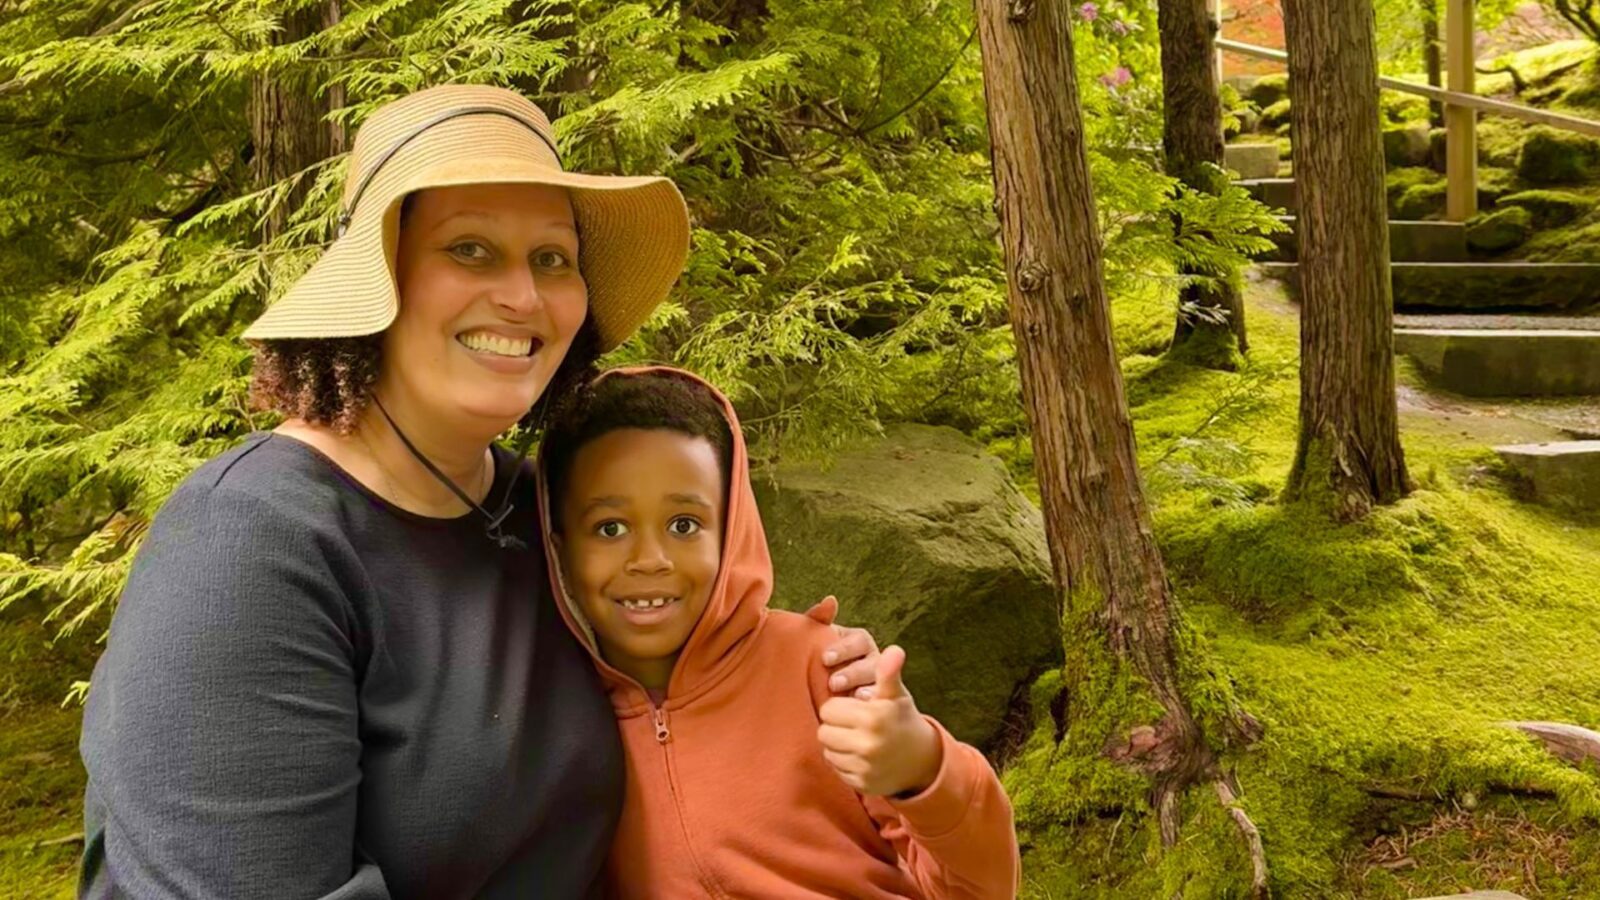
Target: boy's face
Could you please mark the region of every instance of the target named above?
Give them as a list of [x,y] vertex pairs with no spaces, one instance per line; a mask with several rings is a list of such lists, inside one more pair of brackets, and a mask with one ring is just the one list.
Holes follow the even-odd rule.
[[595,630],[606,661],[650,688],[665,688],[678,655],[705,608],[720,565],[725,498],[717,453],[707,440],[668,430],[623,429],[605,434],[581,447],[573,460],[558,516],[561,526],[557,544],[568,586]]

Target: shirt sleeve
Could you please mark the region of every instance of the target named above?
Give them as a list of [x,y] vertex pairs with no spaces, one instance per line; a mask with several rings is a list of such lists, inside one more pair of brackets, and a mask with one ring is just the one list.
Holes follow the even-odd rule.
[[1020,883],[1020,858],[1011,805],[996,774],[979,750],[958,741],[930,717],[942,743],[942,763],[934,782],[918,794],[905,798],[863,797],[864,803],[883,837],[894,846],[902,868],[912,877],[928,900],[998,900],[1016,897]]
[[[993,768],[976,748],[958,741],[933,717],[925,717],[937,732],[942,747],[941,766],[932,784],[914,796],[894,799],[857,794],[882,837],[894,848],[900,868],[916,883],[926,900],[1012,900],[1020,890],[1020,857],[1011,804]],[[820,651],[833,632],[819,629],[807,675],[813,706],[818,709],[832,697],[826,682],[830,674],[820,661]],[[830,624],[837,603],[830,597],[806,613],[815,620]],[[828,614],[824,622],[817,613]]]
[[360,781],[355,624],[347,589],[336,576],[328,534],[249,493],[186,484],[158,516],[135,562],[89,691],[81,748],[90,779],[85,797],[86,845],[80,897],[386,899],[383,874],[356,847],[357,794]]

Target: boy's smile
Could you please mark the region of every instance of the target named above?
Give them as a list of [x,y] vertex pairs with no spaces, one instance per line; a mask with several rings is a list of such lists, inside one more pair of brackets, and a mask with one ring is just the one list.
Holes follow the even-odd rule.
[[558,514],[560,526],[556,541],[568,587],[595,631],[605,660],[649,689],[665,689],[678,656],[706,607],[720,564],[725,499],[718,453],[707,440],[672,430],[627,428],[609,432],[583,445],[574,457]]

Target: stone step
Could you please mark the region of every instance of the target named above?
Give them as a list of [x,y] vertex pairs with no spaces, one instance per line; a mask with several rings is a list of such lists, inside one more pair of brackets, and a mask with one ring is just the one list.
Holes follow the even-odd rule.
[[[1468,259],[1465,225],[1461,223],[1413,220],[1389,220],[1390,260],[1412,262],[1462,262]],[[1264,259],[1282,262],[1293,262],[1298,256],[1298,236],[1295,230],[1297,219],[1291,216],[1279,216],[1279,220],[1289,226],[1290,230],[1271,236],[1277,249]]]
[[1532,501],[1566,511],[1589,512],[1600,511],[1600,440],[1587,440],[1496,447],[1495,451],[1514,473],[1519,487]]
[[1247,190],[1255,199],[1273,209],[1280,209],[1291,215],[1295,213],[1298,207],[1295,180],[1291,178],[1265,177],[1267,178],[1240,179],[1235,183]]
[[1238,173],[1239,178],[1247,180],[1277,178],[1280,162],[1278,145],[1274,143],[1236,143],[1225,145],[1225,168]]
[[[1392,262],[1390,268],[1396,310],[1424,312],[1463,312],[1526,311],[1552,313],[1577,313],[1600,307],[1600,263],[1492,262]],[[1264,274],[1285,279],[1292,295],[1298,292],[1298,263],[1264,262],[1258,264]]]
[[1412,358],[1423,371],[1443,388],[1465,396],[1494,397],[1565,396],[1600,394],[1600,330],[1512,328],[1435,328],[1401,327],[1395,329],[1395,351]]

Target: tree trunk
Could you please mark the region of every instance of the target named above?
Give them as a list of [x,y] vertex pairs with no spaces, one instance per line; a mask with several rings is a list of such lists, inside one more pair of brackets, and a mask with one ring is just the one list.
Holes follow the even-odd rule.
[[1294,140],[1292,150],[1298,190],[1299,277],[1302,302],[1299,442],[1287,489],[1288,498],[1324,501],[1337,519],[1350,520],[1364,516],[1374,504],[1394,502],[1410,490],[1398,434],[1393,353],[1393,318],[1372,0],[1286,0],[1284,6]]
[[[332,104],[342,102],[341,90],[320,101],[316,94],[318,65],[309,59],[290,70],[260,75],[252,80],[248,109],[252,145],[251,174],[254,187],[259,190],[283,180],[344,149],[343,128],[323,121]],[[340,0],[328,0],[319,8],[309,8],[283,14],[269,42],[280,46],[303,40],[339,21]],[[310,180],[303,180],[269,210],[262,225],[262,241],[271,241],[284,232],[290,214],[305,199]]]
[[[1422,22],[1423,44],[1423,56],[1428,85],[1437,88],[1443,87],[1442,60],[1439,26],[1438,0],[1419,0],[1419,9]],[[1443,105],[1436,101],[1430,101],[1430,122],[1433,127],[1444,128]]]
[[[1215,66],[1215,26],[1204,0],[1158,0],[1158,17],[1164,105],[1164,148],[1167,172],[1192,188],[1217,195],[1225,185],[1221,101]],[[1242,300],[1230,277],[1235,273],[1225,273],[1221,284],[1213,286],[1192,285],[1183,289],[1172,349],[1205,366],[1231,367],[1234,346],[1242,353],[1248,349]],[[1217,274],[1184,270],[1184,274]]]
[[[1114,671],[1097,673],[1101,686],[1122,676],[1146,690],[1162,711],[1157,723],[1116,723],[1119,732],[1105,735],[1109,756],[1134,764],[1150,775],[1163,838],[1170,844],[1177,836],[1179,793],[1214,768],[1211,756],[1177,682],[1173,601],[1142,492],[1131,425],[1113,341],[1073,58],[1068,4],[1016,0],[978,0],[978,15],[996,190],[1008,273],[1008,297],[1053,569],[1064,596],[1067,697],[1079,698],[1095,690],[1091,673],[1103,659]],[[1092,712],[1081,702],[1068,706],[1068,728],[1079,727]]]

